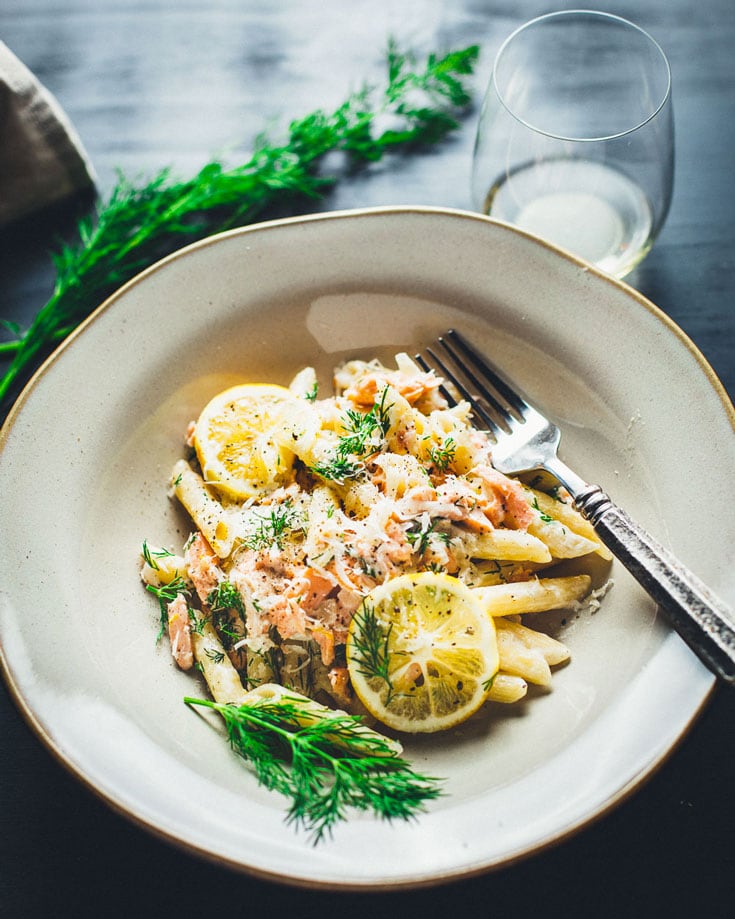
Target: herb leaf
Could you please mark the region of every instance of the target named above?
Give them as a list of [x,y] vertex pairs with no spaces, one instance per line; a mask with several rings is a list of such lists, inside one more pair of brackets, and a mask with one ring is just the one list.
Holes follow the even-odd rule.
[[244,618],[246,612],[242,597],[238,589],[231,581],[224,579],[218,583],[216,587],[211,591],[207,597],[207,603],[213,612],[217,612],[234,609]]
[[374,678],[382,679],[388,687],[388,696],[385,702],[386,706],[394,693],[389,668],[389,647],[392,624],[386,628],[378,620],[373,606],[365,600],[354,614],[352,626],[352,657],[358,667],[359,672],[369,679]]
[[[108,201],[98,207],[96,219],[87,218],[78,225],[78,242],[63,246],[54,257],[57,278],[53,294],[25,332],[6,320],[1,326],[13,339],[0,343],[0,357],[12,356],[11,363],[0,380],[0,404],[4,401],[18,376],[60,342],[112,291],[170,251],[207,235],[254,221],[269,208],[301,198],[319,199],[337,180],[338,173],[324,174],[322,160],[329,151],[343,151],[354,164],[376,162],[388,151],[435,143],[459,126],[454,114],[470,100],[462,78],[471,73],[479,52],[476,45],[440,57],[430,55],[420,70],[411,55],[402,54],[392,42],[388,50],[388,83],[378,95],[374,86],[355,92],[331,113],[319,110],[292,122],[280,144],[264,136],[257,139],[250,159],[232,168],[213,160],[187,181],[175,180],[166,168],[139,187],[120,174]],[[387,115],[397,126],[379,133],[375,127]]]
[[432,447],[429,451],[429,458],[431,462],[439,472],[446,472],[453,461],[456,453],[457,445],[452,437],[448,436],[440,446]]
[[311,834],[314,844],[330,833],[335,824],[347,818],[349,809],[371,811],[385,819],[410,819],[424,809],[425,803],[441,795],[437,780],[414,772],[406,761],[393,753],[387,739],[378,734],[365,732],[360,718],[339,712],[329,713],[305,725],[302,705],[285,697],[278,701],[233,705],[186,697],[186,704],[205,706],[217,710],[224,720],[233,750],[252,764],[258,779],[263,785],[292,799],[286,820],[301,826]]
[[357,478],[364,470],[364,463],[337,456],[335,459],[313,465],[309,467],[310,471],[325,479],[331,480],[339,484],[344,484],[347,480]]
[[334,451],[334,458],[310,467],[312,472],[326,479],[342,484],[349,479],[355,479],[363,473],[365,468],[363,460],[368,459],[381,451],[385,445],[385,438],[390,427],[389,411],[392,405],[385,406],[388,390],[387,386],[383,391],[380,399],[366,412],[348,408],[343,415],[341,424],[345,433],[340,436]]
[[423,556],[425,552],[429,549],[433,538],[448,545],[451,537],[446,532],[436,529],[439,523],[442,518],[435,518],[425,521],[420,519],[414,520],[406,531],[406,538],[412,546],[415,553],[419,556]]
[[168,583],[160,586],[156,586],[149,584],[145,585],[146,589],[158,598],[160,610],[160,626],[157,641],[161,639],[167,628],[168,624],[168,615],[167,604],[173,601],[180,593],[187,597],[190,592],[189,588],[183,577],[177,576]]
[[153,570],[160,570],[159,566],[156,560],[168,557],[173,557],[173,553],[165,548],[155,549],[151,549],[146,540],[144,540],[141,554],[146,564]]
[[283,548],[285,539],[295,530],[303,529],[304,521],[289,499],[279,505],[275,505],[267,514],[253,513],[257,521],[255,530],[242,540],[246,548],[257,551],[275,546],[279,549]]
[[378,452],[382,447],[390,426],[389,412],[391,405],[385,405],[388,390],[387,386],[383,391],[379,402],[375,402],[368,412],[362,412],[347,408],[342,423],[345,435],[341,436],[337,446],[337,453],[343,458],[352,455],[359,457],[368,456]]

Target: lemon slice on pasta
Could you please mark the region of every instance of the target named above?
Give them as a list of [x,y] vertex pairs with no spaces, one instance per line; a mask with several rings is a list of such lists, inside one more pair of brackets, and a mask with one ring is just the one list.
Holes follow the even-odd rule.
[[499,658],[494,623],[470,589],[457,579],[444,574],[423,572],[400,576],[377,587],[366,597],[351,621],[347,644],[348,669],[354,690],[369,712],[382,723],[399,731],[432,733],[455,726],[470,717],[485,701],[490,684],[498,668]]
[[273,384],[255,384],[247,383],[230,388],[218,394],[206,405],[195,425],[194,444],[205,481],[235,500],[243,500],[264,494],[284,484],[290,479],[295,457],[292,447],[300,441],[314,436],[308,404],[291,393],[287,388]]

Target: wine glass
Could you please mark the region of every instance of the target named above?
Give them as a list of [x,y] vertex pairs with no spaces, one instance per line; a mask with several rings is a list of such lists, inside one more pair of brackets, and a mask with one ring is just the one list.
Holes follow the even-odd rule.
[[646,256],[663,225],[670,203],[673,183],[674,141],[670,67],[662,49],[643,29],[617,16],[587,9],[546,14],[526,23],[509,36],[497,54],[478,125],[472,172],[473,206],[484,213],[519,226],[577,254],[609,273],[622,278]]

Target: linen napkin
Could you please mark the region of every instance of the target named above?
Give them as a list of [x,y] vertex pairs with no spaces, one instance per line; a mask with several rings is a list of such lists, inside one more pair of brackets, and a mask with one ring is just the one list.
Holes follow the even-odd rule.
[[4,43],[0,41],[0,227],[95,184],[95,173],[76,131],[56,99]]

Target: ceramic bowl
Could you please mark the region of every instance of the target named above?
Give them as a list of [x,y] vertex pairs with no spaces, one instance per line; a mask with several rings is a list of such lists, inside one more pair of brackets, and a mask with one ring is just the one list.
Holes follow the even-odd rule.
[[138,555],[143,539],[180,547],[188,526],[167,495],[167,481],[187,424],[218,389],[243,380],[287,382],[302,365],[313,364],[327,387],[334,367],[347,357],[391,357],[397,350],[416,351],[453,326],[490,355],[562,428],[562,457],[586,479],[598,483],[727,600],[735,598],[735,582],[722,547],[735,543],[735,519],[722,496],[730,493],[735,446],[731,405],[701,354],[664,313],[629,287],[517,229],[471,213],[410,207],[336,213],[257,225],[197,243],[153,266],[106,301],[41,369],[12,410],[0,438],[0,570],[0,629],[4,674],[19,706],[40,738],[79,779],[140,825],[187,849],[261,876],[299,885],[352,889],[433,884],[485,871],[552,844],[616,804],[661,762],[700,711],[714,683],[711,676],[661,620],[652,602],[616,562],[611,569],[612,586],[598,612],[569,615],[559,627],[573,660],[555,675],[553,693],[534,693],[521,705],[486,709],[454,731],[405,741],[405,754],[421,772],[445,778],[444,793],[416,822],[392,824],[355,815],[318,846],[284,822],[286,801],[263,789],[209,721],[182,704],[197,678],[176,670],[164,643],[156,644],[157,606],[138,579]]

